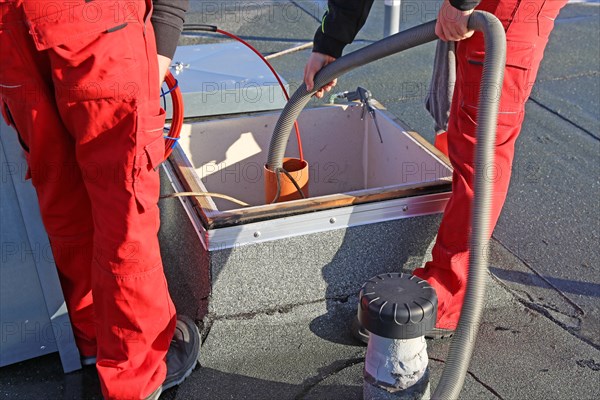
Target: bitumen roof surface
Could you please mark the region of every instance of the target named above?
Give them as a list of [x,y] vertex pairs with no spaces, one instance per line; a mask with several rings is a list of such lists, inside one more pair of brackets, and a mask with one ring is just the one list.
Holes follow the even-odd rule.
[[[461,399],[600,399],[600,72],[600,6],[596,3],[569,3],[558,17],[531,98],[526,105],[526,116],[516,148],[513,178],[504,210],[493,235],[485,311]],[[166,392],[161,399],[361,399],[365,348],[350,336],[350,324],[356,313],[357,298],[324,298],[287,307],[205,321],[203,329],[202,363],[182,385]],[[271,54],[312,40],[326,1],[250,2],[192,1],[187,22],[213,24],[247,39],[264,54]],[[340,79],[337,90],[353,90],[359,85],[369,89],[384,106],[431,142],[434,137],[431,120],[423,107],[435,45],[429,44],[357,69]],[[0,399],[100,399],[98,379],[92,367],[64,375],[57,353],[0,368]],[[309,49],[273,59],[272,64],[294,89],[301,80]],[[382,38],[384,1],[376,1],[365,27],[347,52]],[[404,3],[401,29],[435,18],[435,1],[418,1]],[[450,340],[428,342],[432,387],[436,386],[445,364]],[[182,38],[181,44],[225,41],[206,35]]]

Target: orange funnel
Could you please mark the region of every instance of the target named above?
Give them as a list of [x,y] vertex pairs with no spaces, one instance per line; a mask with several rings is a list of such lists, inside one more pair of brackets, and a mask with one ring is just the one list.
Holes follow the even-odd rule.
[[[304,160],[293,158],[283,158],[283,167],[293,178],[301,189],[305,197],[308,197],[308,186],[309,174],[308,163]],[[302,197],[292,182],[285,173],[279,171],[280,189],[280,193],[276,202],[283,202],[292,200],[301,199]],[[265,167],[265,200],[267,204],[271,204],[277,195],[277,174],[266,166]]]

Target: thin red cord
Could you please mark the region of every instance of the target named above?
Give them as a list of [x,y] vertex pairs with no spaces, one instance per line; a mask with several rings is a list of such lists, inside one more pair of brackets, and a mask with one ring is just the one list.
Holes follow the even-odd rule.
[[[223,34],[242,43],[254,52],[258,56],[261,58],[261,59],[271,71],[277,80],[282,90],[287,101],[289,101],[289,96],[287,92],[283,83],[274,69],[269,62],[265,59],[263,55],[251,45],[239,37],[235,35],[217,28],[216,32]],[[298,144],[299,156],[300,160],[304,160],[303,154],[303,150],[300,133],[297,121],[295,121],[294,124],[295,131]]]

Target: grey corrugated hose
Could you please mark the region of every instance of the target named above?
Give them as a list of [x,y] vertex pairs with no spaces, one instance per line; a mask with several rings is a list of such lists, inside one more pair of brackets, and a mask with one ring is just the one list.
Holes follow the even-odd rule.
[[[444,371],[431,399],[457,399],[462,388],[472,353],[483,307],[487,269],[489,227],[492,181],[486,178],[486,169],[494,163],[494,149],[499,101],[505,66],[506,40],[504,30],[499,20],[490,13],[475,11],[469,21],[469,28],[483,32],[485,39],[485,58],[479,98],[479,109],[477,121],[477,141],[475,159],[475,171],[474,196],[472,212],[472,231],[470,242],[469,278],[460,320],[452,342]],[[281,168],[286,145],[294,122],[317,89],[334,79],[353,69],[395,53],[435,40],[435,21],[431,21],[386,38],[340,58],[322,69],[315,77],[314,91],[308,92],[304,84],[294,93],[282,113],[277,123],[271,140],[267,164],[270,169]]]

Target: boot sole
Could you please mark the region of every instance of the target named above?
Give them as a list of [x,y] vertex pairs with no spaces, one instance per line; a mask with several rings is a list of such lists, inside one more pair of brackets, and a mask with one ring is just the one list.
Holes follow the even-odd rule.
[[196,366],[199,362],[201,339],[199,331],[195,323],[191,318],[184,316],[177,316],[177,325],[183,324],[190,336],[190,340],[193,350],[191,355],[187,361],[187,364],[185,368],[185,372],[181,375],[167,376],[161,386],[160,386],[145,399],[148,400],[158,400],[162,393],[167,390],[181,384],[185,379],[189,377]]
[[163,387],[163,391],[180,384],[189,376],[198,363],[200,353],[201,337],[198,328],[193,320],[186,316],[178,316],[178,323],[183,323],[186,327],[190,334],[190,340],[194,349],[193,353],[189,359],[184,374],[179,377],[175,376],[166,378],[162,386]]

